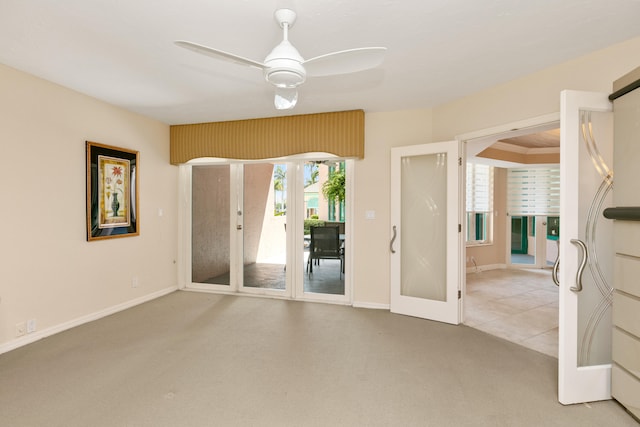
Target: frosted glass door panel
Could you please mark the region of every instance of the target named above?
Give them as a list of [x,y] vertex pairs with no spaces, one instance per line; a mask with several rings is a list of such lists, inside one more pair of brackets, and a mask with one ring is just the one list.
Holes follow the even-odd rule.
[[402,179],[401,252],[409,255],[402,258],[401,267],[401,295],[422,298],[446,302],[446,242],[447,206],[447,153],[438,153],[426,155],[406,157],[402,158]]
[[460,276],[463,266],[461,253],[462,239],[460,220],[460,175],[462,171],[458,142],[452,141],[393,148],[391,154],[391,238],[390,247],[391,281],[390,307],[392,312],[455,324],[460,322],[460,306],[459,302]]
[[[612,112],[580,111],[581,123],[579,165],[579,195],[578,237],[586,246],[586,266],[582,275],[582,289],[578,294],[578,366],[587,366],[611,363],[611,311],[613,263],[613,221],[606,219],[602,214],[603,209],[612,205],[613,172],[612,167],[613,154],[612,135]],[[579,250],[578,257],[582,255]]]

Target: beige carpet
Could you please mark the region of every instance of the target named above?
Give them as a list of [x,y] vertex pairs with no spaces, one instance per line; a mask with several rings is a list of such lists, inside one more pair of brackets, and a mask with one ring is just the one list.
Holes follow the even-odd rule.
[[0,355],[0,426],[80,426],[85,427],[120,426],[491,426],[637,426],[636,422],[614,401],[564,407],[556,401],[556,359],[464,326],[453,326],[392,314],[386,311],[359,309],[342,306],[186,292],[177,292],[151,302]]

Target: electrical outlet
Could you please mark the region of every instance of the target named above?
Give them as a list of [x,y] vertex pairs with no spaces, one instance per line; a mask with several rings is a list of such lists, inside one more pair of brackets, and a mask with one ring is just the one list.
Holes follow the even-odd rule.
[[17,324],[16,325],[16,336],[18,337],[22,336],[26,334],[26,324],[25,322],[21,322]]
[[134,276],[131,281],[131,284],[132,288],[137,288],[139,284],[138,277],[136,276]]
[[26,329],[26,333],[32,333],[36,331],[36,319],[29,319],[27,322]]

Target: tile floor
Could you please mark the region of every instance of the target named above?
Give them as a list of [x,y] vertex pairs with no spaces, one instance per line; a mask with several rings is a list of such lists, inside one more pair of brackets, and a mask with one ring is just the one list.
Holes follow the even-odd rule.
[[558,356],[558,289],[552,282],[550,270],[518,269],[500,269],[467,273],[465,307],[464,312],[466,325],[519,344],[554,357]]
[[[340,271],[340,261],[330,259],[326,260],[322,259],[318,265],[314,267],[312,275],[305,272],[303,275],[304,287],[305,292],[329,294],[344,295],[345,290],[344,285],[344,275]],[[244,266],[244,286],[249,287],[275,289],[285,290],[286,271],[283,264],[255,263]],[[220,284],[230,284],[229,272],[222,275],[204,280],[203,283]]]

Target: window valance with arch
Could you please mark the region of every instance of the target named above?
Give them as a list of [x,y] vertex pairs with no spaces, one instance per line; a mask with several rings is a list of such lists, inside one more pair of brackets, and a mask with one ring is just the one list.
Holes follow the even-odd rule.
[[348,111],[232,121],[170,126],[170,162],[175,165],[182,164],[194,159],[206,157],[247,160],[278,158],[305,153],[323,152],[330,153],[342,158],[364,158],[364,110],[352,110]]

